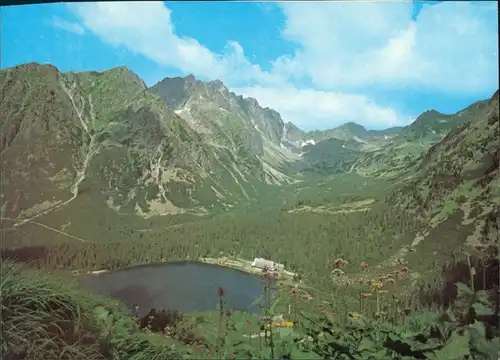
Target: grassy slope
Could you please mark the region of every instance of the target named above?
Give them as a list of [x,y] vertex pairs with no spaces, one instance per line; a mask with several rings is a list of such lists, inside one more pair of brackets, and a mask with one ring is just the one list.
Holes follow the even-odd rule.
[[472,243],[498,244],[498,205],[500,201],[500,194],[498,190],[499,173],[498,166],[498,140],[499,136],[498,103],[498,92],[487,102],[483,102],[473,116],[453,129],[443,140],[435,145],[427,152],[418,168],[418,176],[408,180],[406,185],[393,195],[393,203],[414,213],[416,217],[420,217],[428,226],[416,236],[415,243],[417,250],[422,247],[423,252],[445,257],[451,252],[445,248],[453,248],[465,242]]
[[[132,73],[121,67],[102,74],[85,73],[76,75],[89,97],[93,94],[103,102],[94,106],[101,110],[95,117],[101,116],[108,124],[105,134],[110,147],[117,143],[126,146],[112,151],[124,153],[121,157],[127,159],[125,164],[120,165],[122,172],[132,174],[132,180],[139,186],[146,185],[141,194],[134,194],[138,199],[144,199],[144,192],[151,193],[147,174],[138,170],[141,178],[133,173],[138,169],[151,167],[150,162],[156,163],[162,167],[163,178],[150,185],[158,189],[152,190],[155,195],[162,192],[162,186],[168,193],[156,200],[163,203],[165,197],[172,202],[171,212],[181,211],[192,208],[210,209],[214,204],[223,206],[247,197],[249,181],[258,181],[258,173],[254,172],[257,177],[248,181],[242,177],[241,171],[245,172],[245,166],[249,167],[243,156],[237,161],[229,156],[227,149],[215,149],[206,145],[200,135],[195,132],[182,120],[170,111],[161,100],[145,89],[141,81]],[[109,168],[111,164],[105,163],[101,165],[101,173]],[[135,188],[130,184],[120,187],[128,191]],[[131,194],[121,194],[125,199],[130,200]],[[115,159],[120,157],[111,153],[108,158]],[[135,203],[128,203],[127,207],[134,209]],[[107,103],[107,99],[112,99],[111,106]],[[142,210],[147,212],[142,201]],[[103,178],[102,173],[96,178]],[[212,188],[217,188],[218,195]],[[131,167],[129,172],[127,166]]]

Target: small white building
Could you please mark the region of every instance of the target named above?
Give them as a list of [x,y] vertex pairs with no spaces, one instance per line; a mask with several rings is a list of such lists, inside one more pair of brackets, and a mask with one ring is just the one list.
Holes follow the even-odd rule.
[[251,265],[254,267],[261,269],[267,268],[268,269],[273,269],[273,268],[280,272],[284,271],[284,265],[275,262],[262,258],[255,258]]
[[302,148],[306,146],[307,145],[316,145],[316,144],[315,140],[311,139],[309,140],[301,141],[300,146]]

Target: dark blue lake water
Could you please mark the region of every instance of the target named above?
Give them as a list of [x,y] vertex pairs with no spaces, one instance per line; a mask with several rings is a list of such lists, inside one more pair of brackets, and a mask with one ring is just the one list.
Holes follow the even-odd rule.
[[145,314],[152,308],[177,310],[183,312],[197,312],[217,309],[219,299],[217,294],[219,286],[224,289],[226,304],[224,308],[261,314],[259,305],[254,303],[262,295],[264,283],[259,276],[228,268],[196,262],[174,262],[139,266],[95,275],[88,275],[83,279],[84,285],[92,291],[122,301],[129,309],[135,304],[139,304],[140,314]]

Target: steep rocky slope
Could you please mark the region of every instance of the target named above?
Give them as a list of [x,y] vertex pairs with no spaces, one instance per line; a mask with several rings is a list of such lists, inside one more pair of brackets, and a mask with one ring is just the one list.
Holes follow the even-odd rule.
[[287,163],[296,157],[281,144],[284,128],[284,123],[277,111],[267,108],[262,108],[254,98],[244,98],[231,92],[219,81],[201,82],[191,75],[184,78],[165,78],[149,90],[158,96],[163,100],[181,117],[212,146],[227,149],[236,157],[260,163],[263,168],[267,181],[273,183],[289,182],[291,180],[281,172],[286,171]]
[[[0,72],[0,102],[1,124],[2,212],[3,216],[27,216],[70,200],[78,191],[76,179],[83,173],[86,155],[83,150],[84,146],[85,130],[79,121],[78,114],[60,84],[57,70],[50,66],[40,67],[34,63]],[[66,191],[60,191],[64,187]]]

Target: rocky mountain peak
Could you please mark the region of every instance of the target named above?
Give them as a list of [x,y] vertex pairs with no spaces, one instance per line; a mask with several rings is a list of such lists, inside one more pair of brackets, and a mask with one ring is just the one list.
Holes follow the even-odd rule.
[[209,81],[208,84],[211,87],[218,90],[227,90],[227,89],[223,82],[217,79],[218,80]]
[[350,131],[356,132],[363,133],[367,131],[365,127],[362,125],[358,124],[354,122],[348,122],[341,126],[341,127]]
[[423,118],[427,116],[438,116],[443,114],[434,109],[429,109],[422,113],[417,119],[419,118]]
[[132,70],[126,66],[118,66],[102,72],[88,72],[97,75],[108,75],[116,79],[120,79],[124,82],[129,83],[140,86],[143,90],[147,89],[147,86],[143,80]]
[[185,77],[184,78],[184,79],[186,83],[194,84],[198,81],[197,80],[193,74],[190,74]]
[[246,97],[248,98],[244,98],[245,101],[252,106],[255,107],[259,106],[259,105],[258,101],[254,98],[250,97]]

